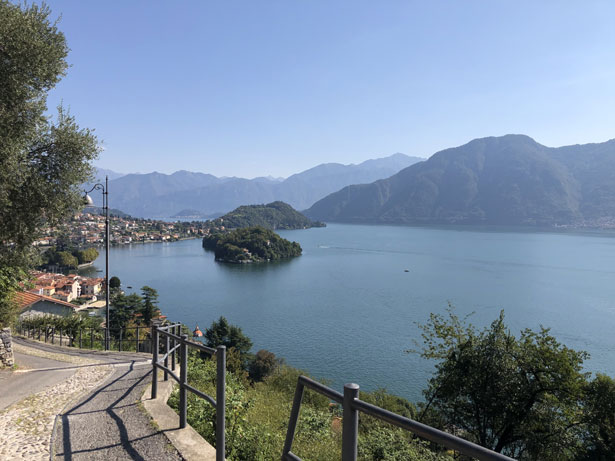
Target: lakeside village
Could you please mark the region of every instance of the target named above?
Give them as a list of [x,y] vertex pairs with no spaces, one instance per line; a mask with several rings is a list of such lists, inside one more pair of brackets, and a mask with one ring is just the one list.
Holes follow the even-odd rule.
[[77,312],[91,312],[93,316],[100,309],[105,307],[104,292],[105,287],[104,278],[93,278],[72,274],[68,275],[38,271],[32,271],[31,275],[30,286],[26,291],[17,293],[21,316],[50,314],[64,316]]
[[[161,242],[168,242],[202,237],[209,234],[211,223],[199,221],[185,222],[168,222],[156,220],[135,218],[129,216],[123,217],[112,215],[109,220],[111,245],[120,245],[136,243]],[[103,245],[105,236],[105,216],[95,213],[85,212],[76,214],[66,223],[60,226],[45,229],[41,238],[35,241],[34,245],[41,247],[47,247],[67,243],[73,246],[81,246],[85,247]]]
[[[73,216],[65,223],[55,227],[44,229],[41,237],[33,243],[41,250],[42,264],[38,270],[30,272],[30,282],[24,291],[16,294],[21,318],[39,315],[55,315],[63,317],[78,313],[83,313],[89,316],[103,315],[105,308],[105,280],[101,277],[89,277],[77,274],[75,270],[90,265],[98,256],[98,251],[105,241],[105,217],[99,213],[86,211]],[[109,219],[110,245],[122,245],[140,243],[169,242],[203,237],[212,232],[225,230],[223,226],[201,221],[185,222],[170,222],[113,215]],[[113,280],[110,280],[111,289],[113,293]],[[195,335],[200,336],[200,331],[196,331]]]

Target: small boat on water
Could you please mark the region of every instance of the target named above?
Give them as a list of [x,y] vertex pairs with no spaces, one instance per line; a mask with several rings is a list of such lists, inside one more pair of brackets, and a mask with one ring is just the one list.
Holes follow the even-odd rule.
[[128,289],[132,289],[134,287],[130,286],[127,286]]

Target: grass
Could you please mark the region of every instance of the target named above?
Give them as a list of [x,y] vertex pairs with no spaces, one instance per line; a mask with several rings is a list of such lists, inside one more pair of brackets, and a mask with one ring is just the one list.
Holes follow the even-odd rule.
[[[243,373],[227,373],[226,410],[226,458],[230,461],[267,461],[281,457],[287,430],[295,387],[301,371],[287,366],[282,366],[262,382],[251,384]],[[332,405],[327,398],[306,388],[292,448],[293,453],[307,461],[329,461],[341,458],[341,413],[338,404]],[[428,447],[404,431],[366,417],[361,419],[361,427],[359,439],[359,460],[364,461],[410,461],[451,460],[447,456],[429,451]],[[206,401],[188,392],[188,423],[211,444],[215,446],[215,409]],[[188,368],[188,376],[191,385],[210,395],[215,396],[215,382],[216,370],[215,361],[204,361],[191,357]],[[380,391],[372,394],[373,401],[403,414],[408,402]],[[179,397],[176,389],[169,399],[168,404],[177,411]],[[362,398],[369,398],[370,393],[364,393]]]

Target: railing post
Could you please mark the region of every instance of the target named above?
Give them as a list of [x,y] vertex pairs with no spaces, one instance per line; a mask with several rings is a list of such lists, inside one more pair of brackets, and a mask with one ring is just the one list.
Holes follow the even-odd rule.
[[94,329],[92,328],[90,328],[90,349],[94,349],[94,335],[93,333]]
[[216,391],[216,461],[225,461],[225,398],[226,376],[226,346],[218,346],[216,354],[217,366]]
[[122,352],[122,329],[120,326],[119,332],[119,336],[118,351]]
[[47,343],[48,339],[49,330],[49,326],[47,325],[45,328],[45,343]]
[[152,346],[153,358],[152,357],[153,372],[152,379],[151,396],[152,399],[156,399],[157,395],[157,382],[158,368],[157,370],[158,356],[159,335],[157,325],[153,324],[152,327]]
[[[169,336],[165,335],[165,353],[164,364],[165,368],[168,368],[169,364],[169,358],[170,340]],[[168,373],[165,369],[164,374],[164,380],[168,382]],[[169,331],[168,329],[167,332]]]
[[139,353],[139,327],[137,324],[136,331],[136,341],[135,352]]
[[52,338],[51,343],[54,344],[55,344],[55,326],[53,326],[52,329]]
[[186,387],[187,383],[188,347],[187,343],[188,335],[182,335],[182,339],[180,343],[180,358],[181,362],[180,369],[179,409],[180,419],[180,428],[185,428],[187,424],[187,391]]
[[82,338],[83,328],[80,328],[79,331],[79,349],[82,349]]
[[359,398],[359,385],[352,383],[344,385],[343,412],[342,452],[342,461],[356,461],[358,452],[357,448],[358,444],[358,432],[359,414],[358,410],[353,407],[354,400]]
[[[174,372],[175,371],[176,361],[176,353],[175,348],[177,344],[175,339],[173,338],[171,341],[171,343],[173,351],[171,355],[171,368]],[[172,334],[176,335],[179,333],[176,326],[173,326],[171,330]]]
[[37,340],[40,341],[41,337],[41,328],[39,325],[38,330],[38,335]]
[[286,455],[291,451],[299,415],[302,400],[304,392],[304,387],[302,383],[298,380],[294,396],[293,403],[289,420],[287,432],[283,450],[282,461],[286,461]]

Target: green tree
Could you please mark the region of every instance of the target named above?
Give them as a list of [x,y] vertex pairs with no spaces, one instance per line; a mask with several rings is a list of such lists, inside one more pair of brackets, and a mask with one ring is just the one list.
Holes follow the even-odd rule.
[[160,314],[160,310],[158,306],[158,294],[156,290],[148,286],[143,286],[141,289],[142,297],[143,301],[143,305],[140,312],[142,315],[142,320],[145,325],[149,325],[152,319],[158,317]]
[[83,264],[92,262],[99,256],[99,252],[95,248],[91,247],[93,248],[89,248],[82,250],[78,250],[72,253],[76,256],[78,260],[79,264]]
[[41,261],[42,265],[52,265],[57,264],[58,257],[57,254],[57,248],[55,247],[49,247],[41,256]]
[[18,306],[14,301],[16,291],[20,289],[20,280],[25,280],[26,276],[25,272],[19,268],[9,267],[0,267],[0,328],[9,327],[18,314]]
[[56,254],[57,258],[57,262],[60,266],[68,268],[76,268],[78,265],[78,259],[72,254],[66,251],[61,251]]
[[599,373],[594,380],[588,383],[584,400],[584,409],[583,418],[586,429],[586,433],[584,437],[585,443],[585,454],[583,458],[587,460],[615,460],[615,380],[608,376]]
[[578,448],[578,438],[575,431],[580,422],[581,410],[580,402],[587,376],[581,372],[582,361],[587,358],[586,352],[577,352],[562,345],[542,327],[538,332],[527,329],[522,331],[518,338],[509,331],[504,322],[504,312],[488,327],[479,330],[459,319],[450,308],[448,318],[432,313],[429,323],[422,325],[424,345],[421,353],[423,357],[437,360],[436,369],[425,392],[427,407],[436,410],[447,428],[455,428],[474,441],[490,449],[516,457],[532,459],[573,459]]
[[121,287],[121,283],[120,279],[116,276],[112,276],[109,280],[109,285],[111,289],[118,289]]
[[[24,279],[28,269],[37,262],[38,254],[32,244],[44,226],[55,226],[82,205],[80,185],[92,176],[91,162],[98,155],[97,140],[90,130],[79,128],[73,117],[60,107],[54,119],[47,115],[46,93],[55,86],[64,75],[68,66],[66,59],[68,48],[63,34],[58,30],[56,22],[50,20],[50,11],[46,6],[15,4],[5,0],[0,0],[0,159],[2,166],[0,170],[0,267],[12,269],[2,272],[3,284],[9,290],[0,290],[0,306],[8,306],[16,288]],[[3,324],[13,321],[13,314],[0,319]],[[12,311],[3,307],[1,316]]]
[[218,321],[214,321],[204,335],[207,346],[215,348],[220,345],[224,345],[228,348],[234,348],[241,356],[244,360],[252,346],[251,340],[243,333],[241,328],[235,325],[231,325],[225,317],[221,316]]
[[113,301],[113,305],[110,310],[110,321],[111,335],[116,337],[119,336],[119,330],[127,327],[130,322],[134,317],[136,313],[141,312],[143,308],[143,299],[137,294],[129,294],[131,295],[118,294]]

